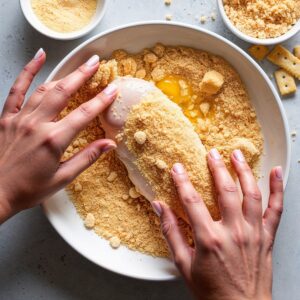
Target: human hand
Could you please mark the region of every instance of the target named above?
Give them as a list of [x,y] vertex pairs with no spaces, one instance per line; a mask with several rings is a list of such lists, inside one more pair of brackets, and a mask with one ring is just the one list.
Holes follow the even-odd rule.
[[110,85],[101,93],[89,101],[84,103],[64,118],[57,121],[58,114],[67,106],[68,100],[97,70],[99,65],[99,57],[95,55],[83,65],[66,77],[60,80],[44,84],[37,88],[24,105],[24,99],[34,77],[40,70],[46,59],[46,54],[41,48],[35,56],[22,71],[11,89],[3,110],[0,121],[0,224],[19,211],[37,205],[44,197],[54,193],[69,183],[83,171],[96,161],[101,154],[116,147],[115,143],[109,139],[98,140],[92,143],[83,150],[65,162],[61,163],[61,157],[68,146],[78,133],[113,101],[117,92],[115,85]]
[[194,249],[188,246],[177,224],[177,219],[171,209],[164,204],[156,201],[153,205],[156,212],[160,215],[162,226],[162,231],[169,245],[175,264],[198,299],[205,300],[211,300],[220,299],[224,300],[261,299],[271,299],[272,275],[272,248],[283,208],[283,190],[282,171],[281,167],[277,167],[272,170],[270,176],[270,194],[268,207],[262,216],[262,197],[252,172],[240,150],[235,150],[231,158],[240,182],[243,194],[243,202],[241,202],[236,185],[226,168],[217,150],[213,149],[208,156],[208,163],[215,182],[221,216],[221,220],[214,223],[200,195],[198,195],[191,183],[186,172],[181,164],[175,164],[172,170],[172,175],[193,231],[195,244]]

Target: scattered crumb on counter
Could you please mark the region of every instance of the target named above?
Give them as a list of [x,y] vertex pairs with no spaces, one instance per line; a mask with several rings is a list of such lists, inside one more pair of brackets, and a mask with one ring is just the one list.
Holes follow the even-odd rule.
[[214,21],[216,20],[216,14],[217,13],[213,12],[211,14],[211,20]]
[[173,14],[166,14],[165,18],[167,21],[171,21],[173,16],[171,15]]
[[200,22],[200,23],[204,24],[207,20],[207,16],[203,16],[205,15],[201,16],[199,20]]

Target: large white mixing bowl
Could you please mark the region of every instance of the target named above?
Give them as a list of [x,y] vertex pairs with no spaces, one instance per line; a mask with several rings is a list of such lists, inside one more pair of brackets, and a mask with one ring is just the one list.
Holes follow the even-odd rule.
[[[263,176],[259,182],[263,197],[263,204],[266,208],[268,195],[268,178],[270,169],[277,164],[283,167],[285,185],[288,177],[290,158],[290,145],[288,124],[281,101],[274,87],[264,72],[252,58],[239,48],[219,35],[196,27],[176,23],[154,22],[140,23],[124,26],[99,34],[79,46],[61,61],[48,78],[48,81],[60,78],[68,74],[94,54],[98,54],[103,58],[108,58],[114,50],[121,48],[135,53],[146,47],[152,47],[157,41],[169,45],[183,45],[202,49],[223,57],[238,71],[247,88],[253,105],[257,113],[265,139],[264,153],[261,170]],[[102,239],[93,232],[86,230],[72,203],[65,192],[61,191],[43,204],[44,210],[50,222],[62,237],[76,250],[92,262],[109,270],[131,277],[150,280],[169,280],[177,277],[178,273],[172,263],[167,259],[156,258],[128,250],[126,247],[121,247],[117,250],[113,250],[106,240]]]

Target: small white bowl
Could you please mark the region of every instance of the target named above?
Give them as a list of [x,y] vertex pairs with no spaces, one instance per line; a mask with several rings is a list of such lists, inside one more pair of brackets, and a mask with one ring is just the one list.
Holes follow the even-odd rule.
[[300,20],[288,31],[284,34],[278,37],[274,38],[263,39],[257,38],[252,37],[244,33],[237,29],[237,28],[231,21],[225,11],[224,8],[223,0],[217,0],[218,7],[222,18],[227,27],[238,37],[243,40],[252,44],[259,45],[272,45],[282,43],[284,42],[296,34],[300,31]]
[[39,19],[34,12],[31,4],[31,0],[20,0],[21,8],[26,19],[32,27],[42,34],[48,37],[58,40],[70,40],[77,39],[85,35],[86,35],[96,27],[102,19],[105,13],[107,5],[108,0],[98,0],[96,11],[94,15],[89,24],[80,30],[66,33],[62,33],[52,30],[42,23]]

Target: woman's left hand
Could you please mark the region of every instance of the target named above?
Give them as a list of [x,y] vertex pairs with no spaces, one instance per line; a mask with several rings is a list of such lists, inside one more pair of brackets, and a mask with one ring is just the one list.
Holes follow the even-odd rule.
[[94,98],[77,108],[63,119],[56,121],[59,114],[68,105],[68,100],[97,70],[99,66],[99,57],[95,55],[75,71],[61,80],[44,84],[37,88],[24,104],[24,99],[34,77],[40,70],[46,59],[45,53],[41,48],[32,60],[25,67],[14,84],[5,103],[0,120],[0,224],[20,210],[35,206],[46,196],[52,194],[62,188],[97,160],[102,153],[115,148],[115,143],[111,140],[104,139],[95,141],[64,163],[61,163],[61,157],[68,146],[80,131],[84,128],[115,99],[117,92],[116,87],[111,85]]

